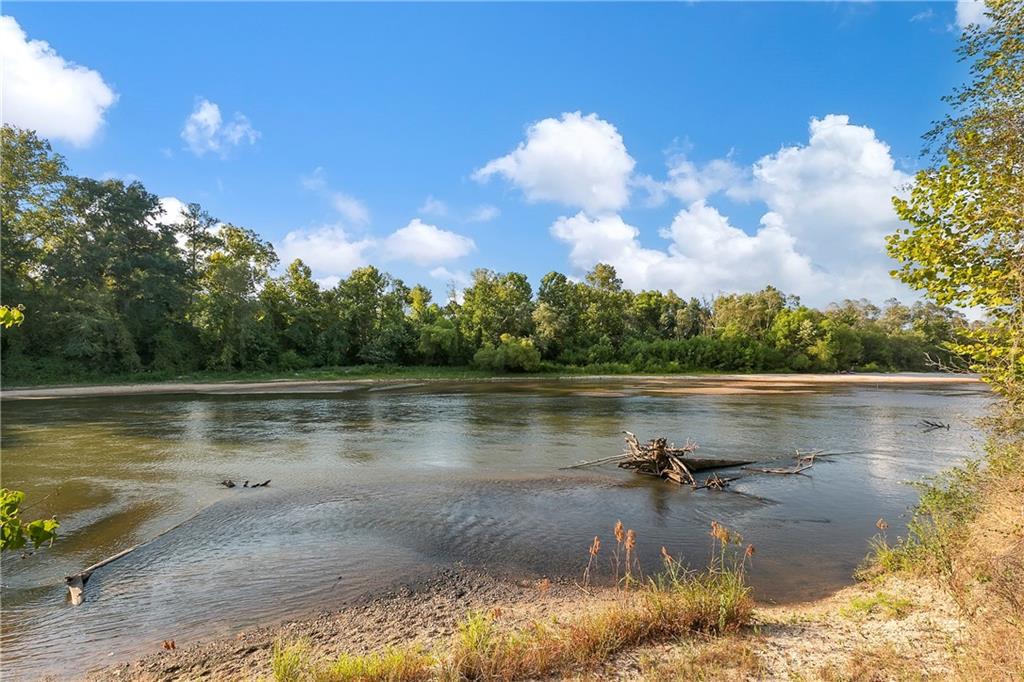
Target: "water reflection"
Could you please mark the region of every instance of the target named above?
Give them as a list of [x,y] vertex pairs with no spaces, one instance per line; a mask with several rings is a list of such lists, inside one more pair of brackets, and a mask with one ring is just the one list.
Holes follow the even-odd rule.
[[[761,598],[810,598],[848,581],[881,515],[899,532],[899,515],[913,499],[913,491],[898,482],[920,478],[971,454],[975,442],[964,418],[982,412],[988,396],[975,387],[822,387],[787,393],[756,391],[740,394],[672,393],[671,383],[621,381],[596,386],[575,382],[411,386],[384,391],[366,389],[334,394],[104,398],[5,403],[3,413],[3,485],[25,489],[40,515],[56,514],[62,521],[62,536],[54,547],[24,559],[4,557],[2,647],[5,676],[26,676],[83,662],[93,665],[151,650],[165,637],[182,643],[263,622],[302,615],[428,572],[439,564],[459,561],[514,575],[577,575],[593,535],[607,536],[617,518],[638,531],[643,566],[656,567],[659,547],[699,564],[707,554],[709,521],[722,521],[759,546],[753,577]],[[699,441],[702,454],[764,459],[812,448],[848,453],[821,461],[808,476],[749,476],[728,491],[689,491],[606,467],[561,472],[557,467],[618,452],[623,430]],[[64,604],[62,577],[197,514],[196,518],[93,577],[86,606],[74,609]],[[955,422],[954,430],[924,437],[913,425],[923,416]],[[227,489],[215,485],[224,478],[274,481],[269,489]]]

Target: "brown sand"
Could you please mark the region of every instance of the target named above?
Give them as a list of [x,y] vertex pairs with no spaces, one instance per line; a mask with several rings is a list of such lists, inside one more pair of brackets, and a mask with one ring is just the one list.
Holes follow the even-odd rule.
[[439,388],[469,384],[496,383],[517,387],[533,384],[578,384],[580,394],[604,394],[610,397],[621,395],[616,389],[626,387],[636,390],[672,394],[729,394],[798,391],[828,385],[926,385],[979,383],[977,376],[931,373],[903,374],[782,374],[649,376],[635,375],[545,377],[517,378],[509,377],[451,380],[446,379],[410,381],[406,379],[284,380],[254,382],[166,382],[147,384],[85,385],[6,389],[0,395],[4,400],[115,396],[194,394],[247,395],[282,393],[336,393],[361,389],[380,390],[397,390],[435,385]]

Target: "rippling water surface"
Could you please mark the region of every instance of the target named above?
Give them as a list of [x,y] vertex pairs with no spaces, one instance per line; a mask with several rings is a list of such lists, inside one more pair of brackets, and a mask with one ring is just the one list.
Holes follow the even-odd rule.
[[[709,521],[722,521],[757,546],[753,578],[760,599],[790,600],[817,597],[849,581],[880,516],[887,518],[892,536],[902,531],[901,516],[916,494],[906,483],[979,453],[980,437],[969,423],[990,401],[981,385],[799,385],[734,393],[716,390],[714,379],[696,383],[699,392],[676,392],[679,382],[608,380],[382,386],[319,394],[118,397],[9,401],[2,406],[3,486],[26,490],[32,516],[56,514],[62,525],[57,544],[26,558],[4,556],[2,570],[2,650],[4,677],[29,678],[50,672],[65,676],[156,650],[165,638],[182,644],[339,605],[341,601],[407,582],[455,560],[512,576],[579,575],[592,536],[608,536],[616,519],[637,530],[643,565],[655,568],[661,545],[699,565],[707,554]],[[557,467],[618,453],[624,428],[646,437],[697,440],[700,454],[766,460],[813,448],[842,454],[820,461],[807,476],[747,475],[726,491],[692,491],[606,466],[562,472]],[[62,577],[185,521],[169,533],[93,575],[81,607],[68,605]],[[224,478],[273,481],[267,489],[228,489],[216,484]],[[952,430],[924,433],[914,425],[922,417],[952,422]]]

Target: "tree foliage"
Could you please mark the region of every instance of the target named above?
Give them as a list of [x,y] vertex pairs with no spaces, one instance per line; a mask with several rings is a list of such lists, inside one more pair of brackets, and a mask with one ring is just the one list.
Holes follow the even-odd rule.
[[23,492],[2,488],[0,492],[0,552],[21,549],[29,543],[36,549],[44,543],[51,542],[55,539],[59,523],[54,519],[41,519],[25,522],[21,518],[21,506],[25,497]]
[[285,370],[354,365],[474,365],[494,371],[536,371],[563,366],[586,366],[598,371],[806,371],[924,369],[924,355],[945,343],[962,343],[968,330],[961,315],[935,304],[906,306],[890,300],[882,309],[866,301],[848,301],[817,311],[770,286],[754,293],[722,295],[712,301],[684,300],[672,291],[628,291],[612,266],[599,262],[580,282],[554,271],[541,278],[536,293],[524,274],[477,269],[462,295],[440,304],[424,286],[412,286],[372,266],[358,268],[331,287],[322,287],[301,259],[280,267],[273,246],[250,229],[217,220],[198,204],[190,204],[182,217],[164,215],[158,198],[138,183],[93,180],[69,175],[63,160],[36,134],[7,126],[3,130],[3,217],[3,302],[11,316],[28,313],[34,324],[3,333],[3,376],[20,381],[88,379],[145,372],[167,377],[196,370]]
[[1020,0],[990,0],[987,13],[991,22],[989,26],[971,25],[961,38],[960,57],[971,62],[971,81],[946,98],[953,112],[925,137],[938,148],[935,164],[916,173],[909,196],[893,199],[898,215],[910,226],[889,237],[889,252],[901,265],[894,274],[941,306],[972,307],[986,312],[988,323],[964,331],[961,339],[946,340],[948,347],[970,358],[975,369],[982,372],[1002,394],[1019,396],[1024,379],[1024,129],[1024,3]]

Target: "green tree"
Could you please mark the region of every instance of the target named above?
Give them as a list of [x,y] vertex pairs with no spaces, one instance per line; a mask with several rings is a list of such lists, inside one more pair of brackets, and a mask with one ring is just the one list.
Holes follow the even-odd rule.
[[311,269],[297,258],[287,268],[282,277],[268,279],[259,295],[261,305],[275,331],[281,351],[281,362],[287,365],[286,369],[299,369],[318,361],[325,316],[323,294],[318,283],[313,279]]
[[644,340],[654,340],[660,338],[667,338],[675,322],[675,316],[668,313],[669,309],[677,307],[675,294],[671,291],[667,294],[654,290],[640,292],[628,299],[627,320],[627,335]]
[[272,246],[250,230],[226,224],[221,231],[221,246],[206,257],[199,279],[199,290],[188,316],[197,329],[206,352],[207,363],[211,368],[228,369],[264,367],[276,361],[276,350],[271,323],[256,297],[256,293],[266,279],[270,271],[278,262]]
[[708,331],[711,319],[711,312],[708,306],[697,298],[691,298],[686,304],[675,311],[674,329],[676,338],[690,338],[704,334]]
[[502,335],[507,333],[517,337],[525,337],[531,335],[533,304],[531,287],[525,275],[517,273],[498,274],[486,269],[477,269],[472,274],[473,280],[471,285],[465,289],[459,313],[459,322],[468,338],[478,347],[486,343],[497,345]]
[[853,368],[861,361],[863,348],[860,338],[856,331],[849,325],[833,319],[825,319],[821,324],[821,335],[808,350],[809,354],[816,360],[819,367],[829,370],[849,370]]
[[410,291],[400,279],[394,278],[372,266],[367,266],[353,271],[347,279],[339,283],[336,312],[341,318],[347,331],[348,357],[353,361],[375,364],[396,364],[411,358],[414,339],[412,326],[406,315],[409,302]]
[[189,302],[193,300],[199,286],[199,280],[205,260],[213,251],[222,246],[221,240],[217,233],[218,220],[212,216],[197,203],[189,203],[180,222],[171,224],[172,228],[179,237],[185,265],[185,284],[188,292]]
[[584,328],[587,341],[592,350],[591,361],[604,362],[610,361],[625,339],[628,302],[628,297],[623,288],[623,283],[613,266],[599,262],[585,277],[585,293],[586,307],[584,313]]
[[39,284],[40,269],[47,243],[65,224],[69,212],[65,199],[67,172],[64,158],[53,152],[49,143],[31,131],[3,125],[0,136],[0,249],[3,259],[2,281],[0,292],[5,303],[23,300],[26,292]]
[[25,318],[21,308],[4,305],[0,305],[0,327],[7,329],[16,326],[20,326]]
[[549,272],[541,279],[535,308],[532,315],[535,332],[536,345],[545,358],[554,359],[579,348],[583,331],[583,316],[586,304],[581,286],[569,280],[563,273]]
[[[128,370],[151,364],[155,358],[158,334],[174,320],[183,317],[187,294],[183,285],[184,271],[172,229],[157,222],[162,211],[158,198],[137,182],[126,184],[117,180],[100,181],[76,178],[68,183],[68,202],[73,213],[46,261],[52,282],[58,289],[81,292],[81,306],[75,300],[65,314],[77,332],[74,339],[98,345],[99,356],[109,356],[114,367]],[[102,338],[110,338],[115,329],[114,342],[123,343],[124,348],[116,351],[106,348]],[[105,320],[101,325],[92,324],[93,314]]]
[[925,137],[940,149],[933,165],[916,173],[909,197],[894,197],[896,212],[909,225],[888,238],[888,251],[901,265],[893,274],[940,305],[981,308],[989,316],[985,325],[963,331],[964,340],[948,342],[949,348],[970,358],[973,364],[1002,394],[1021,397],[1024,380],[1024,163],[1024,29],[1024,4],[1018,0],[989,0],[987,12],[990,26],[971,25],[962,38],[960,56],[971,63],[971,80],[947,98],[953,112]]
[[711,324],[718,333],[728,336],[745,335],[751,338],[761,340],[765,337],[771,327],[776,315],[787,307],[798,304],[797,300],[788,298],[780,291],[771,285],[756,293],[732,294],[720,296],[714,300]]
[[498,371],[527,372],[535,371],[540,367],[541,357],[539,352],[534,346],[531,339],[515,337],[509,334],[502,334],[497,345],[493,345],[488,342],[474,355],[474,364],[482,368]]
[[804,306],[789,309],[783,309],[775,316],[767,337],[772,346],[784,354],[788,368],[799,371],[809,369],[812,357],[818,357],[821,353],[810,351],[824,335],[822,324],[825,317],[821,312]]

